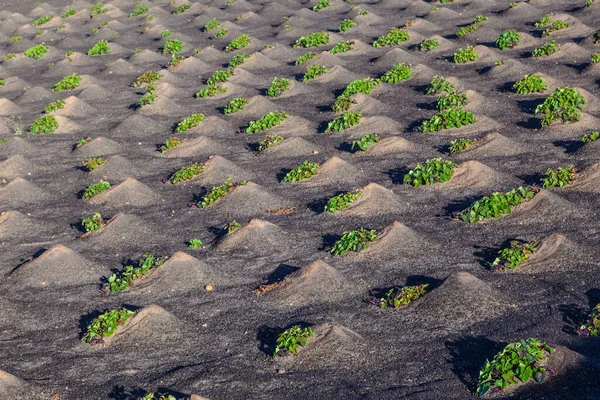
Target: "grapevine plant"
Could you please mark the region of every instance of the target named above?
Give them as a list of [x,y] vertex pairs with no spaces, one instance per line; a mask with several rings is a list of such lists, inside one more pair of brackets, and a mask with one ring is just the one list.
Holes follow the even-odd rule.
[[331,253],[335,255],[343,255],[351,251],[358,252],[369,248],[370,243],[378,240],[375,230],[368,230],[364,228],[358,228],[360,229],[344,232],[341,238],[337,240],[330,250]]
[[386,292],[383,298],[371,300],[371,303],[375,304],[383,308],[389,307],[398,308],[406,306],[410,303],[418,299],[424,295],[429,285],[427,284],[421,284],[419,285],[399,287],[395,287]]
[[424,164],[419,163],[404,176],[404,183],[417,187],[424,185],[447,181],[451,179],[454,173],[454,169],[458,167],[458,165],[451,161],[440,158],[436,158],[432,159],[428,159]]
[[528,260],[530,255],[537,251],[537,242],[533,241],[528,243],[524,243],[517,241],[511,241],[508,247],[500,250],[498,253],[498,257],[492,262],[491,267],[492,271],[500,271],[508,269],[514,269]]
[[510,214],[513,208],[520,204],[533,198],[540,189],[534,186],[529,187],[520,187],[509,191],[505,193],[497,192],[492,193],[489,197],[487,196],[473,202],[471,206],[464,210],[457,213],[455,217],[465,222],[473,224],[489,218],[497,218],[506,214]]

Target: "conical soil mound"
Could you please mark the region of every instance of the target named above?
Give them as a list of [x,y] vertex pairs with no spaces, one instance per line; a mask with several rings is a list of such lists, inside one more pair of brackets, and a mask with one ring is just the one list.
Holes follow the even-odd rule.
[[370,183],[361,189],[362,195],[359,199],[351,203],[349,207],[336,213],[340,215],[359,216],[364,217],[382,214],[396,213],[405,211],[409,206],[407,202],[401,200],[393,191],[374,183]]
[[389,134],[393,134],[402,131],[402,126],[394,120],[390,118],[381,116],[365,117],[363,116],[359,124],[347,130],[343,131],[343,133],[354,139],[360,139],[364,134],[374,132],[382,134],[386,133]]
[[351,164],[343,160],[338,157],[334,156],[318,167],[317,174],[309,179],[298,182],[302,184],[302,183],[306,182],[307,185],[328,185],[346,183],[355,183],[363,178],[364,174]]
[[13,239],[27,236],[31,238],[35,237],[38,241],[40,233],[43,229],[40,223],[25,215],[15,210],[10,210],[0,213],[0,240],[9,242]]
[[13,115],[20,115],[23,111],[20,107],[11,101],[7,99],[4,98],[0,98],[0,115],[12,116]]
[[262,152],[264,155],[280,157],[287,157],[304,156],[312,154],[317,151],[317,146],[306,140],[299,137],[295,137],[286,139],[279,143],[277,145]]
[[99,230],[90,232],[85,235],[85,244],[92,247],[109,247],[117,245],[122,245],[122,243],[135,243],[141,237],[151,237],[154,232],[158,229],[138,217],[130,214],[119,213],[110,219],[104,227]]
[[138,137],[143,136],[148,136],[155,134],[163,133],[166,129],[165,128],[166,123],[160,124],[155,120],[149,117],[137,114],[127,117],[127,118],[114,127],[111,131],[112,134],[118,137],[129,137],[134,136]]
[[573,184],[566,187],[571,190],[586,192],[600,192],[600,163],[596,163],[591,166],[583,170],[575,176],[576,178]]
[[385,228],[377,241],[371,244],[369,248],[358,253],[358,257],[369,257],[385,259],[400,257],[408,257],[412,258],[419,254],[426,252],[433,253],[437,250],[438,246],[434,243],[429,242],[428,240],[418,233],[404,225],[394,220],[392,224]]
[[101,166],[90,172],[90,176],[97,178],[103,178],[110,181],[124,180],[128,177],[136,177],[140,175],[139,170],[128,160],[121,156],[117,155],[111,157]]
[[[16,136],[12,137],[0,147],[0,154],[9,157],[16,154],[34,154],[39,151],[38,147],[33,144],[27,140]],[[7,121],[0,119],[0,128]]]
[[11,272],[8,279],[28,287],[59,286],[73,286],[93,284],[98,283],[99,278],[104,272],[100,267],[91,262],[72,250],[62,245],[55,245],[37,258],[19,266],[19,267]]
[[96,84],[92,84],[84,89],[78,94],[78,98],[84,101],[94,101],[103,100],[111,96],[111,92],[101,86]]
[[513,209],[511,214],[503,218],[507,221],[521,225],[526,224],[547,224],[551,222],[555,223],[575,218],[583,218],[589,213],[558,195],[546,190],[541,190],[531,199],[520,204]]
[[214,137],[231,137],[235,133],[237,129],[231,122],[227,121],[215,116],[209,116],[202,122],[196,127],[189,130],[185,133],[202,135]]
[[155,192],[144,184],[132,178],[127,178],[125,181],[117,185],[106,191],[95,196],[89,200],[89,204],[107,204],[114,207],[129,206],[139,207],[157,203],[161,200]]
[[380,66],[385,68],[389,68],[394,65],[402,63],[409,64],[416,64],[422,61],[420,58],[406,51],[399,48],[395,48],[390,50],[383,55],[377,59],[376,63]]
[[251,72],[254,71],[261,71],[264,69],[273,69],[281,67],[281,63],[270,58],[259,52],[251,54],[253,55],[243,64],[243,68]]
[[540,240],[536,247],[537,251],[531,255],[527,261],[512,271],[526,273],[551,272],[559,271],[559,265],[566,265],[570,269],[575,269],[575,265],[579,263],[589,261],[587,260],[581,260],[582,248],[563,235],[554,233]]
[[16,155],[11,157],[4,161],[0,162],[0,176],[6,179],[12,179],[19,176],[26,176],[36,171],[37,169],[33,164],[23,157],[19,155]]
[[477,161],[468,161],[461,164],[454,171],[452,178],[447,182],[431,185],[423,186],[426,188],[461,189],[472,188],[499,187],[517,185],[520,183],[517,178],[500,172]]
[[222,184],[226,180],[231,177],[235,181],[241,181],[253,178],[253,174],[246,169],[241,168],[232,162],[221,156],[213,156],[204,164],[206,169],[197,177],[197,181],[202,183],[204,185],[210,186]]
[[230,215],[232,219],[245,217],[262,215],[270,210],[274,210],[291,206],[283,200],[271,194],[262,187],[252,182],[248,182],[246,185],[237,187],[224,198],[204,211],[208,211],[212,208],[217,208],[226,215]]
[[272,223],[255,218],[243,227],[228,235],[218,244],[218,249],[222,251],[241,250],[245,250],[266,255],[282,251],[287,248],[286,237],[289,235],[283,229]]
[[163,156],[168,158],[189,157],[206,155],[217,154],[223,154],[228,152],[228,147],[210,138],[202,136],[192,139],[189,139],[185,142],[177,147],[169,150],[163,153]]
[[150,343],[160,343],[172,338],[177,335],[179,322],[175,316],[161,307],[156,305],[149,305],[138,311],[135,315],[129,318],[125,325],[119,327],[114,335],[103,338],[103,342],[107,345],[115,345],[120,344],[125,345],[129,348],[146,346]]
[[5,399],[12,399],[19,400],[17,399],[40,400],[48,397],[42,395],[40,390],[34,387],[29,383],[7,372],[0,370],[0,398]]
[[526,145],[508,138],[499,133],[495,132],[486,135],[486,136],[480,139],[468,149],[460,152],[455,155],[459,158],[473,158],[478,157],[518,155],[530,151]]
[[42,200],[48,200],[51,196],[36,185],[24,179],[17,177],[2,188],[0,188],[0,203],[17,205],[37,203]]
[[89,115],[95,111],[90,105],[85,102],[74,96],[71,96],[64,100],[65,104],[63,109],[58,110],[53,114],[68,117],[84,117]]
[[590,158],[595,159],[600,152],[600,140],[596,140],[591,142],[586,143],[583,147],[576,151],[575,155],[579,158]]
[[84,145],[79,147],[75,148],[74,153],[79,157],[84,157],[86,158],[103,156],[107,155],[116,154],[120,152],[122,148],[120,144],[110,139],[102,137],[98,137],[90,141]]
[[359,151],[355,154],[358,156],[376,156],[394,154],[398,154],[406,152],[425,154],[429,153],[433,154],[434,151],[420,144],[415,143],[398,136],[393,136],[387,138],[381,139],[380,142],[374,145],[366,152]]

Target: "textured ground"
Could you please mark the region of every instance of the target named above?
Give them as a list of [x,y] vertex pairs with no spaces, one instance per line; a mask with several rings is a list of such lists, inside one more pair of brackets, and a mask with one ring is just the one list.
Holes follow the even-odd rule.
[[[510,216],[472,226],[447,218],[479,196],[537,182],[546,168],[571,165],[582,171],[600,161],[600,140],[581,147],[581,136],[600,127],[599,69],[589,65],[600,14],[600,4],[583,9],[583,1],[530,0],[510,9],[508,0],[456,0],[453,4],[400,0],[333,2],[332,7],[313,13],[314,1],[207,0],[195,1],[187,12],[176,16],[168,0],[142,1],[151,10],[144,16],[128,18],[135,7],[132,0],[105,1],[109,12],[90,19],[88,1],[51,0],[36,7],[32,1],[0,1],[0,59],[45,41],[51,50],[38,61],[21,55],[0,64],[0,138],[0,176],[7,181],[0,189],[0,370],[0,398],[133,399],[147,391],[168,390],[180,400],[194,393],[212,399],[472,399],[480,366],[508,343],[533,336],[565,347],[573,361],[546,382],[520,389],[517,399],[599,399],[600,341],[572,333],[600,298],[598,279],[600,226],[598,215],[600,180],[593,176],[584,185],[544,192]],[[577,88],[588,99],[581,122],[541,129],[532,111],[548,94],[519,96],[510,89],[515,81],[534,71],[546,76],[551,89],[565,85]],[[399,62],[411,64],[415,77],[396,85],[383,85],[357,101],[364,117],[360,125],[341,134],[323,134],[335,98],[353,78],[377,77]],[[423,93],[434,74],[446,76],[468,95],[479,122],[471,127],[432,134],[416,133],[413,128],[435,113],[435,97]],[[145,309],[143,321],[104,346],[91,347],[80,340],[86,324],[102,310],[123,306]],[[172,260],[131,292],[102,297],[100,279],[147,252]],[[416,189],[402,184],[403,174],[416,163],[438,155],[465,164],[451,182]],[[485,266],[509,239],[545,240],[544,250],[515,273],[492,273]],[[294,359],[274,360],[271,355],[276,334],[299,322],[320,328],[320,338]],[[434,290],[404,310],[379,309],[365,301],[383,288],[429,282]],[[273,131],[287,140],[259,156],[254,145],[264,136],[239,133],[249,122],[273,110],[287,111],[291,118]],[[314,50],[319,56],[307,64],[325,64],[331,72],[307,84],[299,79],[307,67],[293,62],[308,50],[290,46],[302,35],[329,30],[332,43]],[[359,255],[333,256],[326,250],[344,231],[362,226],[387,235]],[[227,92],[215,98],[193,98],[207,78],[241,52],[254,53],[226,84]],[[550,11],[573,26],[553,35],[563,49],[548,59],[531,58],[531,50],[548,40],[532,25]],[[228,177],[252,181],[209,209],[189,208],[189,204]],[[30,135],[26,130],[50,101],[64,99],[67,107],[57,112],[61,128],[52,135]],[[141,91],[130,86],[138,76],[149,69],[161,70],[157,104],[136,108]],[[170,154],[157,151],[180,120],[199,111],[207,120],[181,136],[189,140]],[[365,187],[365,197],[350,209],[335,215],[322,212],[324,201],[337,193]],[[189,161],[206,162],[211,166],[194,181],[179,185],[163,184],[163,179]],[[319,176],[297,184],[280,184],[283,174],[306,159],[321,163]],[[161,54],[165,28],[184,43],[185,61],[175,68],[164,68],[169,59]],[[372,48],[374,38],[407,23],[411,39],[400,47]],[[97,211],[115,219],[102,231],[82,238],[77,222]],[[102,178],[109,180],[115,189],[90,203],[80,198],[81,190]],[[516,48],[501,53],[493,43],[505,29],[516,29],[526,39]],[[448,61],[455,51],[469,44],[475,45],[481,59],[463,66]],[[371,131],[384,139],[365,153],[350,152],[350,142]],[[479,138],[479,145],[449,158],[446,149],[450,140],[460,137]],[[265,94],[274,76],[294,79],[292,89],[274,100]],[[81,88],[60,93],[50,91],[56,82],[74,71],[83,77]],[[291,284],[257,297],[252,289],[297,271]],[[233,96],[252,100],[244,112],[224,116],[221,110]],[[243,32],[251,37],[250,47],[226,54],[223,47]],[[455,33],[480,14],[490,17],[478,30],[459,39]],[[230,32],[217,40],[201,28],[214,17]],[[101,38],[109,40],[112,54],[90,57],[86,51]],[[355,50],[334,56],[327,51],[340,40],[355,40]],[[83,160],[102,155],[107,163],[89,174],[81,168]],[[420,53],[417,44],[433,36],[442,43],[436,51]],[[340,20],[352,17],[358,25],[345,33],[337,32]],[[245,227],[225,238],[223,227],[234,219]],[[57,16],[40,28],[30,25],[40,15]],[[190,238],[202,238],[205,246],[191,251],[186,244]],[[64,21],[58,16],[70,6],[79,12]],[[286,215],[267,212],[293,206],[296,212]],[[95,139],[74,151],[75,143],[88,136]],[[13,134],[20,122],[24,128],[22,135]]]

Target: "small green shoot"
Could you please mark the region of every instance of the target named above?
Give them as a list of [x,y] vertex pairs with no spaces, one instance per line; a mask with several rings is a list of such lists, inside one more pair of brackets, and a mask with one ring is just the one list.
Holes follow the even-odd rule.
[[279,335],[276,341],[276,346],[273,357],[289,354],[297,354],[298,350],[298,346],[304,347],[310,337],[314,336],[314,332],[310,327],[302,328],[296,324]]
[[126,308],[123,308],[119,310],[110,310],[105,312],[94,319],[88,326],[82,340],[83,340],[87,343],[95,344],[102,343],[102,338],[114,335],[118,327],[125,325],[128,319],[136,313]]
[[528,260],[530,255],[537,251],[537,242],[535,241],[528,243],[524,243],[514,240],[513,240],[507,248],[502,249],[498,252],[499,256],[491,263],[491,270],[496,271],[502,271],[508,269],[514,269]]
[[100,181],[89,186],[84,190],[82,197],[85,200],[90,199],[99,194],[107,190],[111,187],[110,183],[101,179]]
[[319,164],[315,162],[311,162],[306,160],[297,167],[288,172],[283,179],[283,182],[291,183],[311,178],[319,172],[317,172]]
[[398,308],[406,306],[412,302],[415,301],[424,295],[429,285],[427,284],[422,284],[418,285],[399,287],[395,287],[386,292],[384,297],[380,299],[376,299],[371,302],[383,308],[389,307]]
[[324,208],[324,212],[330,212],[334,214],[338,211],[344,210],[350,206],[352,202],[356,201],[362,196],[362,192],[359,190],[352,191],[340,194],[329,199],[327,203]]
[[368,230],[364,228],[358,228],[360,229],[344,232],[341,238],[335,242],[334,246],[331,248],[330,252],[335,255],[343,255],[351,251],[358,252],[369,248],[370,243],[378,240],[375,230]]

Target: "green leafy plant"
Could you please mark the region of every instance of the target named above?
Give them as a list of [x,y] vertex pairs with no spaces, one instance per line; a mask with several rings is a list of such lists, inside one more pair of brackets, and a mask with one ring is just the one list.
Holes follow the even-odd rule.
[[330,250],[331,253],[335,255],[343,255],[351,251],[358,252],[369,248],[370,243],[378,240],[375,230],[368,230],[364,228],[358,228],[360,229],[344,232],[341,238],[335,242],[334,246]]
[[514,89],[517,94],[522,94],[539,93],[544,91],[548,89],[548,85],[544,79],[539,76],[539,74],[533,74],[531,75],[526,75],[520,80],[516,82],[513,86]]
[[403,63],[399,63],[401,64],[394,65],[394,67],[386,72],[381,78],[381,81],[390,84],[395,84],[412,77],[413,73],[409,65]]
[[305,47],[303,48],[316,47],[328,44],[329,42],[329,36],[327,32],[315,32],[303,37],[298,38],[293,46],[294,47]]
[[477,122],[472,112],[461,107],[457,107],[442,111],[428,120],[423,121],[421,127],[421,131],[426,132],[435,132],[444,129],[460,128],[467,125],[473,124]]
[[312,65],[307,67],[307,70],[302,79],[304,81],[306,81],[317,78],[317,77],[326,73],[330,71],[327,67],[320,65]]
[[310,327],[302,328],[296,324],[279,335],[276,341],[276,347],[273,356],[274,358],[283,354],[297,354],[298,350],[298,346],[304,347],[310,337],[314,336],[314,332]]
[[395,287],[386,292],[384,297],[372,300],[371,302],[383,308],[389,307],[398,308],[405,306],[423,296],[426,292],[429,285],[427,284],[421,284],[419,285],[399,287]]
[[419,50],[422,52],[428,51],[432,51],[439,46],[440,42],[434,39],[425,39],[419,46]]
[[183,49],[183,44],[180,40],[176,39],[171,39],[166,41],[163,47],[162,54],[171,54],[171,55],[179,53],[184,50]]
[[234,189],[239,186],[243,186],[247,184],[247,181],[233,182],[231,177],[228,180],[221,185],[213,187],[203,198],[199,206],[201,208],[205,208],[210,206],[214,204],[220,200],[228,194]]
[[111,187],[110,183],[101,179],[100,181],[89,186],[85,189],[82,195],[82,199],[86,200],[91,198],[107,190]]
[[140,106],[144,106],[154,104],[154,101],[155,103],[157,97],[156,93],[157,91],[157,87],[151,84],[149,84],[146,88],[146,93],[141,96],[139,100]]
[[239,50],[246,47],[250,44],[250,39],[248,35],[244,34],[234,39],[226,46],[225,51],[228,52]]
[[131,86],[135,88],[141,87],[145,84],[152,84],[157,82],[161,80],[162,76],[157,72],[152,70],[149,70],[140,76],[133,82]]
[[138,266],[128,265],[120,272],[111,274],[107,279],[107,284],[103,287],[103,291],[106,295],[111,292],[120,292],[124,291],[132,285],[134,281],[148,275],[153,269],[163,264],[165,261],[156,258],[153,254],[149,253],[144,255],[144,258],[138,262]]
[[496,42],[496,46],[502,51],[508,48],[512,48],[516,46],[520,43],[521,38],[518,32],[514,30],[510,29],[503,32],[499,37]]
[[318,173],[317,172],[319,165],[318,163],[306,160],[297,167],[288,172],[283,179],[283,182],[293,183],[299,181],[310,178]]
[[82,77],[74,73],[64,77],[63,79],[56,83],[52,91],[57,92],[61,92],[67,90],[72,90],[80,86]]
[[46,54],[49,49],[50,48],[43,43],[41,43],[30,48],[23,53],[25,56],[36,59],[36,60],[39,59]]
[[528,260],[530,255],[537,251],[537,242],[535,241],[528,243],[523,243],[515,240],[510,242],[510,245],[506,248],[502,249],[498,252],[499,256],[492,262],[491,267],[492,271],[500,271],[508,269],[514,269]]
[[511,385],[520,383],[527,383],[532,377],[538,381],[547,370],[546,363],[547,356],[555,351],[554,347],[544,342],[534,338],[529,339],[514,343],[509,344],[490,361],[486,361],[482,369],[480,370],[477,389],[477,395],[482,396],[486,394],[494,394],[506,389]]
[[290,83],[289,79],[285,78],[276,78],[278,77],[274,78],[267,92],[268,96],[271,97],[279,97],[281,93],[282,93],[290,88]]
[[569,185],[573,183],[576,177],[576,171],[574,166],[568,166],[566,167],[560,167],[556,169],[548,168],[542,180],[542,186],[544,189],[548,189],[552,187],[563,187]]
[[348,129],[359,124],[362,117],[360,110],[354,111],[349,111],[342,114],[329,122],[325,133],[340,132],[346,129]]
[[324,212],[330,212],[334,214],[338,211],[344,210],[350,206],[352,202],[356,201],[362,196],[362,192],[359,190],[354,190],[346,193],[342,193],[329,199],[327,203],[324,208]]
[[373,47],[384,47],[401,45],[405,41],[409,40],[409,34],[406,30],[397,28],[391,28],[386,35],[381,36],[373,42]]
[[78,12],[75,10],[76,9],[70,8],[68,9],[59,16],[64,19],[65,19],[75,15]]
[[150,8],[146,7],[139,7],[134,10],[134,11],[130,13],[129,17],[132,18],[142,15],[148,12]]
[[327,7],[331,6],[331,2],[328,0],[318,0],[318,1],[312,8],[313,11],[317,12],[322,9]]
[[436,76],[433,77],[431,82],[426,92],[427,95],[434,95],[444,93],[453,93],[457,91],[454,85],[441,76]]
[[167,138],[164,145],[162,145],[160,149],[163,153],[184,143],[187,139],[174,136]]
[[88,138],[83,138],[79,140],[75,146],[75,148],[78,148],[83,146],[93,139],[90,137],[86,137]]
[[457,33],[457,37],[461,38],[467,34],[470,33],[475,32],[478,28],[478,27],[477,23],[472,23],[472,24],[462,27],[461,27]]
[[100,213],[96,212],[91,216],[87,218],[83,218],[81,221],[81,225],[85,230],[87,232],[98,230],[105,226],[105,222]]
[[432,159],[428,159],[425,163],[419,163],[404,176],[404,183],[417,187],[424,185],[447,181],[451,179],[454,173],[454,169],[458,167],[458,165],[451,161],[440,158],[436,158]]
[[594,64],[600,63],[600,53],[593,53],[591,57],[591,63]]
[[559,51],[560,49],[559,45],[557,44],[555,40],[548,42],[537,48],[531,53],[535,57],[539,57],[548,56],[555,53]]
[[98,55],[108,54],[112,51],[111,50],[109,46],[108,41],[104,40],[100,40],[100,41],[90,48],[87,53],[89,56]]
[[563,30],[568,28],[572,25],[562,20],[556,20],[551,23],[550,27],[544,30],[542,34],[543,37],[549,36],[556,31]]
[[544,103],[537,106],[535,111],[535,115],[544,115],[541,123],[543,127],[559,120],[563,122],[573,123],[579,121],[581,117],[580,111],[582,110],[586,102],[583,96],[578,93],[575,89],[567,87],[559,87],[549,96],[545,99]]
[[53,116],[44,116],[34,121],[29,130],[31,134],[39,134],[41,133],[46,134],[54,133],[59,126],[58,120]]
[[239,54],[234,56],[228,65],[228,68],[235,68],[244,63],[252,56],[251,54],[243,53],[244,54]]
[[188,246],[191,249],[196,249],[201,246],[203,246],[203,244],[202,240],[194,238],[196,239],[190,239]]
[[577,333],[582,336],[600,336],[600,302],[592,310],[589,315],[589,319],[577,329]]
[[459,138],[460,139],[453,140],[450,142],[449,149],[449,153],[452,154],[465,150],[469,148],[475,143],[477,142],[477,139]]
[[356,94],[361,93],[366,94],[364,95],[369,95],[373,89],[374,89],[378,86],[380,82],[378,79],[368,78],[363,78],[365,79],[360,79],[352,81],[347,85],[345,89],[339,97],[349,97]]
[[510,8],[516,8],[518,5],[518,3],[516,2],[510,2],[509,5]]
[[461,48],[457,53],[454,53],[454,63],[466,63],[477,60],[479,56],[474,50],[473,46],[469,45],[465,48]]
[[348,52],[354,48],[353,46],[354,42],[352,41],[342,41],[333,46],[333,47],[330,51],[331,54],[335,54]]
[[203,120],[204,122],[204,115],[200,113],[195,113],[179,122],[175,130],[178,133],[182,133],[187,131],[188,130],[198,126]]
[[276,145],[278,143],[284,140],[283,136],[277,135],[266,135],[263,140],[259,142],[258,151],[259,152],[261,152]]
[[332,106],[332,111],[336,113],[348,111],[351,106],[353,102],[352,98],[348,96],[339,96],[336,100]]
[[211,85],[207,85],[198,92],[196,93],[196,97],[199,98],[209,97],[213,97],[226,92],[227,91],[225,87],[220,83],[216,83]]
[[193,162],[182,167],[176,171],[169,177],[169,181],[173,184],[182,183],[192,179],[204,171],[205,165],[201,163]]
[[353,141],[351,149],[354,150],[355,147],[359,147],[358,148],[363,151],[367,151],[371,146],[379,142],[380,140],[379,136],[377,134],[369,133],[364,135],[357,141]]
[[64,101],[60,100],[56,100],[56,101],[50,103],[45,107],[44,112],[47,114],[51,113],[60,109],[63,109],[65,105]]
[[102,338],[114,335],[118,327],[119,326],[124,326],[128,319],[136,313],[126,308],[123,308],[119,310],[109,310],[96,317],[88,326],[85,334],[82,339],[83,341],[93,344],[102,343]]
[[94,157],[96,158],[91,158],[84,161],[83,165],[88,171],[92,171],[94,170],[105,163],[105,162],[104,158],[100,157]]
[[34,26],[39,26],[44,24],[50,21],[53,18],[49,15],[43,15],[37,19],[31,24]]
[[303,55],[298,58],[295,62],[295,64],[296,66],[304,63],[316,57],[316,55],[314,52],[310,52],[308,53]]
[[177,400],[175,396],[168,394],[160,395],[158,398],[153,392],[149,392],[151,393],[148,393],[141,398],[141,400]]
[[249,125],[246,127],[245,132],[247,134],[257,134],[261,132],[272,128],[280,124],[289,117],[286,112],[277,112],[270,112],[259,119],[258,120],[250,121]]
[[103,3],[101,2],[97,2],[96,4],[90,7],[91,17],[93,18],[101,14],[107,13],[108,11],[108,9],[104,7]]
[[352,28],[356,25],[356,22],[350,19],[345,19],[341,21],[339,29],[340,32],[345,32]]
[[228,234],[234,233],[233,232],[243,226],[241,224],[235,220],[230,222],[225,226],[225,230],[227,231]]
[[474,23],[481,23],[485,21],[487,21],[490,19],[486,16],[482,15],[475,16]]
[[588,143],[597,140],[600,136],[600,132],[596,131],[593,132],[585,134],[582,138],[582,142],[584,143]]
[[213,18],[213,19],[206,23],[204,27],[204,31],[207,32],[216,29],[220,26],[220,22],[215,18]]
[[180,5],[175,9],[173,13],[175,14],[179,14],[183,13],[192,7],[191,6],[191,5],[186,3]]
[[225,28],[218,30],[214,35],[214,36],[212,37],[217,38],[227,35],[228,32],[227,29],[223,29]]
[[456,107],[461,107],[467,105],[469,101],[466,94],[462,94],[454,92],[452,93],[448,93],[444,94],[438,98],[437,104],[437,108],[439,112],[446,110],[452,109]]
[[17,56],[13,53],[7,53],[4,57],[5,60],[9,60],[14,58]]
[[14,43],[22,40],[23,39],[22,36],[15,36],[10,39],[10,43]]
[[249,100],[244,98],[232,98],[225,107],[224,110],[224,114],[232,114],[239,111],[244,110],[246,105],[249,103]]
[[161,33],[161,37],[164,38],[168,37],[172,35],[172,32],[168,30],[163,30]]
[[460,212],[456,213],[455,218],[471,224],[481,221],[488,218],[497,218],[505,214],[510,214],[512,209],[516,206],[534,197],[540,188],[533,187],[520,187],[509,191],[505,193],[497,192],[492,193],[489,197],[487,196],[473,202],[471,206]]

